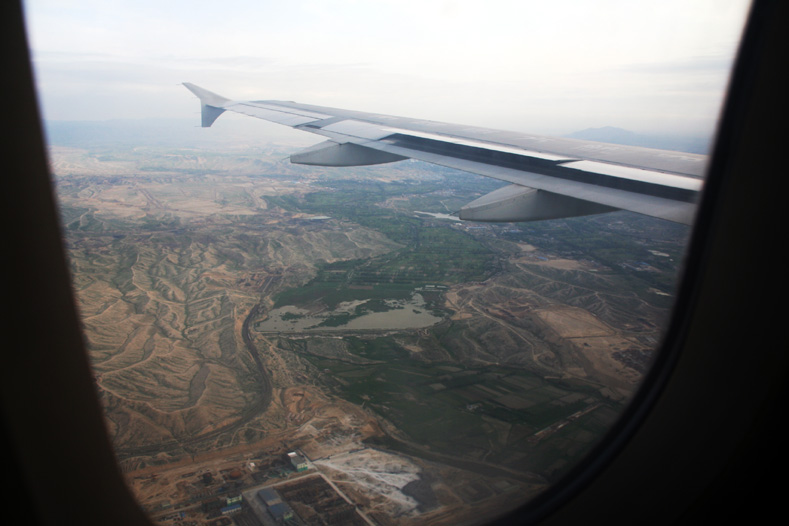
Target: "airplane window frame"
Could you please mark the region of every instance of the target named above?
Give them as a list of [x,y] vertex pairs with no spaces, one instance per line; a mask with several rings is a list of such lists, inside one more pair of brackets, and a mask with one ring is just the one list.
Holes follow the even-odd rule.
[[[601,520],[623,525],[647,512],[650,524],[676,521],[692,524],[722,502],[745,511],[757,497],[763,505],[776,494],[763,475],[777,466],[786,467],[786,453],[778,453],[776,415],[786,399],[787,357],[778,334],[778,312],[724,312],[730,301],[762,301],[772,280],[749,252],[777,240],[779,220],[766,211],[779,211],[779,192],[770,186],[771,161],[780,150],[775,132],[771,137],[766,123],[780,120],[778,73],[785,63],[781,43],[782,22],[786,21],[786,3],[758,0],[753,5],[738,56],[688,256],[687,269],[664,344],[656,365],[627,411],[604,443],[556,486],[518,512],[493,523],[538,523],[548,525]],[[6,195],[5,224],[14,226],[7,239],[14,278],[8,282],[3,318],[5,332],[31,334],[23,347],[7,345],[2,370],[3,462],[20,484],[4,497],[37,511],[39,524],[150,524],[128,492],[115,465],[92,384],[71,294],[46,162],[22,20],[21,2],[6,2],[3,7],[3,59],[17,81],[5,84],[7,105],[3,144],[9,174],[14,174]],[[674,502],[665,498],[681,491],[668,486],[667,475],[647,469],[661,463],[676,464],[694,456],[675,434],[681,424],[695,428],[692,446],[720,438],[709,455],[717,458],[714,469],[682,484],[688,494]],[[721,428],[699,429],[708,419],[684,409],[680,418],[671,415],[684,401],[731,415],[730,433],[720,436]],[[692,383],[706,367],[722,378],[742,377],[748,383],[723,403],[713,398],[724,394],[719,383],[694,389]],[[744,474],[758,479],[739,504],[732,499],[731,483]],[[727,290],[727,279],[747,274],[749,290]],[[613,487],[621,492],[608,497],[607,511],[593,502]],[[728,302],[710,306],[721,292],[731,296]],[[640,473],[639,483],[629,487],[621,481]],[[744,347],[752,360],[735,361]],[[770,513],[779,506],[777,500],[760,511]],[[726,252],[736,243],[742,248],[740,254]],[[47,332],[40,329],[42,319],[51,321]],[[764,330],[755,334],[748,324]],[[653,432],[666,423],[670,429]]]

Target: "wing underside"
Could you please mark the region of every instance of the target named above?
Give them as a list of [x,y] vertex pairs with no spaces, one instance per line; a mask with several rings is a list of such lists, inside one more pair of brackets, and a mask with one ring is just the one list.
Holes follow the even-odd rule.
[[410,158],[502,180],[510,184],[467,205],[460,210],[460,218],[479,221],[528,221],[599,213],[622,209],[685,224],[692,223],[699,193],[702,188],[707,156],[567,139],[536,136],[279,101],[232,101],[189,83],[184,83],[201,100],[202,126],[208,127],[226,110],[274,122],[326,137],[326,141],[291,156],[291,163],[327,166],[354,166],[387,163]]

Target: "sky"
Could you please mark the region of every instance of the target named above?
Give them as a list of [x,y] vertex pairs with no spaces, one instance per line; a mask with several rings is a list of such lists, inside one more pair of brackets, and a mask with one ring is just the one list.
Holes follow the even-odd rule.
[[192,82],[234,100],[283,100],[533,133],[560,135],[593,127],[616,126],[640,133],[706,135],[713,133],[748,6],[746,0],[554,0],[548,1],[448,0],[210,0],[133,0],[27,0],[24,4],[42,115],[48,120],[171,119],[199,119],[198,100],[179,83]]

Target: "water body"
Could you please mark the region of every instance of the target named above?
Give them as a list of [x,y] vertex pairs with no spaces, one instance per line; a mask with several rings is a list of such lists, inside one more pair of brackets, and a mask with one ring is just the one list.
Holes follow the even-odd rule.
[[440,213],[435,213],[419,211],[415,211],[416,214],[421,214],[431,216],[438,219],[445,219],[454,221],[458,222],[462,221],[458,217],[450,214]]
[[345,324],[333,326],[320,326],[321,323],[332,317],[347,315],[354,316],[357,306],[362,306],[369,300],[361,300],[341,303],[334,310],[316,313],[291,305],[272,310],[267,319],[255,325],[255,329],[261,332],[292,332],[369,330],[415,329],[429,326],[439,322],[443,319],[430,313],[421,294],[414,292],[409,300],[383,300],[389,310],[382,312],[368,312],[360,316],[351,318]]

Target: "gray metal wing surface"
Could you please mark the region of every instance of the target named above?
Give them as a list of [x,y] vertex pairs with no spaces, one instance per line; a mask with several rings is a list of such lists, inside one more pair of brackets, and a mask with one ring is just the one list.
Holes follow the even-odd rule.
[[511,184],[464,206],[459,213],[461,219],[484,221],[527,221],[598,213],[622,209],[689,225],[693,220],[707,162],[707,156],[693,154],[562,138],[548,137],[280,101],[233,101],[189,83],[183,84],[201,100],[202,126],[208,127],[226,110],[270,121],[326,137],[327,141],[290,156],[293,163],[327,166],[353,166],[386,163],[411,158],[502,180]]

